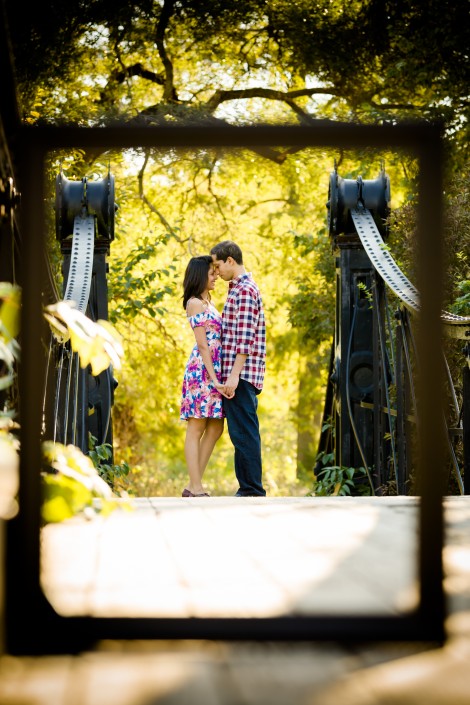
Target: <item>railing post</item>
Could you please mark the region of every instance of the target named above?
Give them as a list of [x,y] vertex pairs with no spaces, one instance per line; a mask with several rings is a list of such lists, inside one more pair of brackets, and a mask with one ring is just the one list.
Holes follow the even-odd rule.
[[470,342],[468,342],[463,350],[466,357],[466,363],[463,369],[463,380],[462,384],[463,388],[462,413],[463,442],[464,470],[463,476],[464,480],[464,494],[470,494]]

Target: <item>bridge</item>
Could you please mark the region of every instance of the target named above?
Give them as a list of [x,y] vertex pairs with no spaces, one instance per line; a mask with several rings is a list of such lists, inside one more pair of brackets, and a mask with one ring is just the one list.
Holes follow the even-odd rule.
[[[400,495],[417,494],[414,442],[418,422],[416,376],[420,366],[414,332],[419,320],[420,298],[418,290],[397,264],[387,244],[391,181],[383,168],[377,179],[343,179],[335,168],[330,177],[327,212],[328,225],[336,267],[336,312],[321,434],[315,475],[321,473],[327,459],[336,467],[363,468],[364,475],[358,481],[365,483],[370,494],[379,496],[385,492]],[[111,172],[102,180],[69,180],[61,171],[56,177],[56,236],[61,246],[65,284],[60,297],[95,322],[108,318],[107,260],[114,237],[115,185]],[[52,334],[48,342],[47,383],[44,396],[45,424],[44,438],[67,444],[71,443],[88,454],[90,433],[97,440],[97,445],[112,444],[112,411],[115,383],[111,366],[96,375],[89,364],[84,370],[78,355],[61,336]],[[442,360],[446,389],[446,411],[442,418],[448,449],[449,465],[460,494],[470,494],[470,485],[463,480],[470,475],[470,318],[442,311],[440,318],[444,335],[461,342],[461,367],[455,380],[444,354]],[[442,478],[442,491],[449,494],[448,476]],[[54,304],[59,300],[51,279],[47,290],[55,293]]]

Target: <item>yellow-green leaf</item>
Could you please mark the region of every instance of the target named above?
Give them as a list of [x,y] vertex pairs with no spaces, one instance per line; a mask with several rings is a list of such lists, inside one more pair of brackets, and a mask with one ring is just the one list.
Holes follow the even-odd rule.
[[2,303],[0,310],[0,321],[1,333],[7,342],[13,338],[18,336],[20,329],[20,319],[21,291],[19,287],[15,285],[3,282],[0,287],[0,296]]

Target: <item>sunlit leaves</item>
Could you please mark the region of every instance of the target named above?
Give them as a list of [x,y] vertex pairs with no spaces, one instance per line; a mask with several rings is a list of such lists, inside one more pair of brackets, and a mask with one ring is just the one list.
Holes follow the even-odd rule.
[[21,291],[18,286],[7,282],[0,282],[0,360],[3,364],[3,369],[0,375],[0,391],[6,389],[11,386],[15,378],[15,364],[20,355],[20,349],[16,340],[20,327],[20,315]]
[[121,338],[115,329],[108,321],[102,320],[94,322],[74,307],[72,302],[61,301],[46,307],[44,315],[49,322],[53,333],[60,342],[64,343],[70,340],[72,351],[78,353],[81,367],[91,366],[92,374],[96,376],[106,369],[111,365],[116,369],[120,369],[122,358],[124,354]]
[[[240,0],[236,2],[183,0],[177,3],[116,1],[62,5],[59,13],[33,13],[25,17],[20,4],[7,0],[6,9],[25,120],[70,121],[82,124],[101,124],[112,119],[136,120],[149,124],[168,119],[179,121],[211,113],[212,98],[221,90],[276,89],[285,91],[315,86],[329,91],[298,98],[292,105],[281,100],[232,99],[217,108],[217,116],[230,122],[260,121],[286,113],[294,120],[303,115],[370,122],[413,118],[442,119],[448,125],[450,140],[461,141],[464,155],[468,117],[469,31],[467,0],[455,0],[451,3],[404,1],[351,0],[347,4],[340,0]],[[162,60],[162,46],[155,43],[155,32],[164,14],[163,45],[172,68]],[[164,87],[169,78],[173,84],[165,96]]]
[[470,279],[459,282],[458,286],[458,290],[460,294],[456,299],[452,307],[451,308],[452,312],[458,315],[466,316],[470,316]]
[[116,258],[110,280],[109,295],[113,303],[109,316],[111,321],[115,323],[123,319],[129,320],[136,317],[140,313],[144,313],[152,318],[163,315],[166,310],[164,302],[167,297],[175,295],[175,283],[173,278],[176,270],[175,264],[171,262],[166,266],[160,267],[155,264],[158,259],[158,253],[163,252],[168,236],[161,239],[156,238],[152,241],[147,237],[137,239],[128,254],[121,258]]
[[15,514],[17,509],[16,500],[16,496],[19,485],[19,467],[18,440],[10,433],[0,428],[0,518],[9,518]]
[[55,443],[51,441],[45,441],[42,445],[43,456],[48,465],[55,470],[72,479],[83,484],[85,488],[95,496],[112,499],[112,491],[108,484],[100,478],[92,461],[88,456],[83,454],[78,448],[73,445],[64,445],[60,443]]
[[45,441],[42,445],[43,456],[45,464],[54,471],[42,473],[44,488],[44,498],[42,506],[42,517],[45,522],[58,522],[74,516],[86,508],[92,506],[93,498],[97,497],[106,500],[112,500],[113,496],[111,488],[99,475],[90,458],[86,456],[75,446]]
[[20,328],[20,317],[21,289],[16,285],[3,282],[0,285],[0,298],[2,302],[0,309],[0,332],[2,336],[7,342],[18,335]]

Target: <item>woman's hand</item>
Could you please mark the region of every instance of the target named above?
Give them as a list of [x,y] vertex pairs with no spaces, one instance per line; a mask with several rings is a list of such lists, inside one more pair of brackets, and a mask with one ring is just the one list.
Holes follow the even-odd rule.
[[224,396],[229,399],[233,397],[234,395],[234,391],[230,390],[227,389],[226,385],[223,384],[219,382],[214,382],[214,385],[217,390]]

